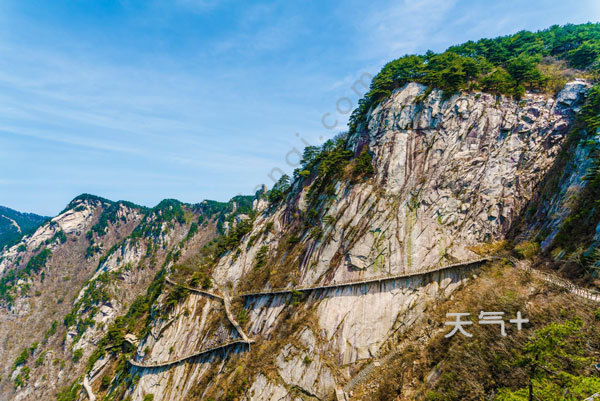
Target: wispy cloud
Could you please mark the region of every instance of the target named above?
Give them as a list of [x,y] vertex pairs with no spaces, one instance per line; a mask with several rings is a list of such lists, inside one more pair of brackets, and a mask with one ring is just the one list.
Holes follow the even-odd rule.
[[463,40],[562,23],[600,18],[600,4],[587,0],[577,6],[558,0],[486,2],[467,0],[372,1],[308,2],[209,0],[168,0],[100,2],[92,9],[87,2],[49,2],[44,8],[17,0],[5,0],[0,17],[0,197],[0,203],[52,215],[81,190],[151,204],[161,197],[178,197],[193,202],[209,196],[223,200],[264,181],[275,166],[291,171],[284,158],[292,148],[302,149],[303,143],[295,133],[315,143],[336,133],[322,127],[321,118],[327,112],[339,119],[338,129],[343,129],[349,115],[336,112],[336,100],[348,96],[355,106],[358,99],[350,87],[365,71],[375,74],[383,63],[406,53],[439,50]]

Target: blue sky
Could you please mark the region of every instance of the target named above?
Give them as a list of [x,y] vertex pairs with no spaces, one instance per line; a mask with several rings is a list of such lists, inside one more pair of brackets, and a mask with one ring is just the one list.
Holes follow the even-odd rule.
[[[359,99],[351,86],[365,73],[375,74],[384,63],[407,53],[437,51],[467,40],[513,33],[522,29],[535,30],[558,24],[600,20],[600,4],[596,1],[471,1],[435,0],[413,1],[337,1],[131,0],[3,0],[0,5],[0,205],[54,216],[74,197],[84,191],[116,200],[125,199],[151,207],[166,197],[194,203],[206,199],[226,200],[239,193],[251,194],[261,182],[270,186],[279,169],[291,172],[305,143],[318,144],[343,128],[349,114],[336,112],[337,100],[342,110]],[[320,121],[327,112],[327,124],[338,121],[336,129],[326,129]]]

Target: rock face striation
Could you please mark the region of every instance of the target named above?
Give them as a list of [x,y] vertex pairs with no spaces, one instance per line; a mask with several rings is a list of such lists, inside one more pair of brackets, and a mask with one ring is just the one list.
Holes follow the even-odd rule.
[[[91,365],[88,374],[91,390],[140,401],[152,393],[154,401],[221,398],[227,396],[247,400],[287,400],[326,399],[348,383],[363,362],[386,353],[390,345],[413,325],[426,319],[429,304],[450,295],[471,275],[470,268],[457,268],[390,281],[297,293],[242,296],[244,292],[338,283],[384,276],[423,272],[436,267],[476,258],[472,247],[505,238],[561,152],[589,84],[578,80],[568,83],[556,97],[529,93],[519,100],[482,93],[465,93],[445,98],[441,91],[410,82],[370,112],[365,125],[347,139],[347,148],[357,156],[366,149],[372,157],[374,175],[366,180],[335,182],[333,197],[316,205],[308,200],[315,177],[297,178],[286,201],[270,205],[260,193],[253,202],[253,213],[239,214],[225,223],[229,236],[240,225],[252,223],[236,245],[215,259],[210,273],[213,293],[229,295],[238,324],[232,325],[220,300],[194,292],[171,308],[165,291],[156,301],[166,313],[152,315],[141,337],[132,340],[135,362],[153,364],[177,359],[240,337],[237,325],[256,343],[239,345],[160,368],[130,367],[130,381],[112,377],[114,386],[101,388],[100,377],[113,374],[119,361],[109,352]],[[168,273],[176,263],[166,254],[180,252],[183,261],[216,235],[215,222],[199,231],[203,239],[189,241],[190,223],[162,223],[152,237],[151,244],[129,236],[135,227],[157,217],[123,208],[121,234],[102,246],[107,250],[120,240],[117,250],[104,253],[95,270],[86,267],[88,282],[81,281],[72,305],[85,298],[103,273],[112,273],[120,280],[112,284],[112,296],[93,305],[94,315],[84,308],[77,312],[82,321],[94,321],[85,331],[70,328],[63,343],[52,345],[64,352],[81,348],[86,361],[106,329],[133,299],[129,292],[141,293],[150,284],[152,269],[145,273],[131,268],[149,263],[146,256],[153,248]],[[56,236],[57,225],[74,244],[81,239],[102,213],[87,203],[64,213],[24,240],[30,250]],[[46,384],[31,380],[15,392],[3,391],[13,399],[52,399]],[[579,183],[590,154],[583,144],[573,157],[573,172],[565,175],[566,188]],[[13,269],[20,255],[16,246],[3,253],[0,270]],[[546,207],[557,212],[570,193],[561,190]],[[27,312],[26,297],[14,309],[1,311],[0,319]],[[85,370],[77,361],[68,373],[72,379]],[[300,216],[312,215],[318,223],[302,225]],[[541,230],[535,224],[529,227],[531,233]],[[21,367],[8,374],[19,375]],[[54,367],[54,376],[63,374]],[[107,232],[119,231],[111,225]]]
[[[436,266],[473,258],[470,248],[484,242],[501,240],[537,190],[537,186],[552,166],[564,143],[576,112],[589,85],[583,81],[572,81],[554,98],[530,93],[519,101],[482,93],[461,94],[445,99],[441,91],[428,91],[424,85],[411,83],[397,90],[390,98],[371,111],[365,127],[349,139],[349,146],[356,155],[366,148],[372,153],[375,174],[369,181],[351,184],[337,183],[334,200],[319,210],[321,235],[315,239],[307,229],[299,235],[301,250],[289,265],[293,271],[282,284],[272,281],[285,257],[277,261],[271,270],[271,277],[261,282],[256,273],[256,258],[264,248],[276,254],[285,244],[294,228],[292,215],[310,213],[306,199],[310,183],[280,207],[260,210],[250,233],[243,238],[237,252],[231,252],[220,259],[213,273],[216,284],[235,293],[244,291],[250,285],[261,289],[338,283],[378,276],[417,272]],[[165,370],[139,370],[140,382],[130,393],[134,400],[142,400],[145,394],[153,393],[155,400],[172,399],[174,389],[181,389],[193,382],[203,382],[198,390],[202,397],[222,396],[237,374],[247,376],[249,383],[241,398],[249,400],[297,400],[307,395],[321,399],[328,397],[349,380],[360,362],[385,352],[386,345],[412,325],[426,318],[427,304],[452,293],[469,275],[468,270],[456,269],[441,273],[385,283],[318,291],[307,296],[300,307],[292,308],[293,300],[287,295],[259,296],[246,299],[244,306],[248,313],[247,334],[258,341],[254,351],[232,349],[229,356],[215,360],[208,357],[187,365]],[[243,364],[263,363],[261,372],[239,372]],[[187,335],[203,336],[195,331]]]
[[215,222],[207,218],[203,230],[190,232],[191,224],[202,214],[201,209],[174,202],[149,210],[126,202],[113,202],[93,196],[84,195],[75,199],[63,212],[40,227],[33,233],[0,254],[0,337],[2,341],[1,364],[0,399],[26,400],[35,398],[54,400],[59,389],[69,385],[86,370],[86,362],[115,319],[124,314],[136,297],[144,293],[159,269],[174,251],[184,256],[189,249],[196,249],[216,235]]

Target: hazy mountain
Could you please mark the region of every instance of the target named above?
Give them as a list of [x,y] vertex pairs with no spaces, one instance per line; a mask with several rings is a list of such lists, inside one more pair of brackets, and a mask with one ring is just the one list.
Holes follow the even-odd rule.
[[23,236],[31,233],[49,218],[31,213],[22,213],[6,207],[0,206],[0,249],[7,245],[11,245],[17,241]]

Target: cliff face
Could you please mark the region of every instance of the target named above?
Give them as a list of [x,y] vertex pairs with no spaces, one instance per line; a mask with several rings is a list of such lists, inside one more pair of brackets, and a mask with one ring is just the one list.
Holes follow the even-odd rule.
[[[91,196],[82,196],[74,200],[65,211],[0,255],[0,268],[3,272],[0,315],[0,324],[2,380],[0,390],[2,399],[55,399],[59,389],[70,384],[84,371],[89,357],[116,318],[124,313],[137,297],[145,293],[156,274],[168,259],[172,260],[185,255],[189,248],[196,250],[216,235],[216,223],[209,216],[205,216],[201,205],[184,205],[178,202],[167,201],[153,209],[147,209],[125,202],[112,202]],[[201,231],[196,223],[201,215],[203,223]]]
[[[148,211],[125,204],[113,204],[98,200],[80,200],[28,238],[1,254],[1,271],[20,270],[45,247],[52,253],[43,267],[14,285],[28,288],[21,293],[13,289],[14,300],[0,311],[3,367],[2,396],[11,399],[53,399],[56,390],[72,383],[73,399],[101,396],[142,401],[150,393],[155,400],[202,399],[291,400],[328,398],[350,381],[365,361],[386,354],[410,328],[425,321],[432,304],[453,294],[472,274],[468,265],[422,274],[440,267],[478,258],[474,246],[504,239],[531,200],[540,192],[539,186],[558,158],[589,84],[573,80],[555,97],[527,93],[520,101],[481,93],[468,93],[445,98],[441,92],[413,83],[404,86],[370,112],[365,125],[346,141],[347,149],[359,156],[366,149],[372,157],[373,174],[366,178],[333,181],[328,198],[310,195],[319,177],[309,172],[296,179],[286,200],[270,205],[261,198],[254,201],[254,209],[228,219],[224,226],[231,240],[216,253],[207,253],[217,233],[218,216],[200,207],[168,205]],[[561,189],[581,184],[591,152],[581,143],[563,171]],[[541,224],[560,226],[559,215],[571,192],[558,191],[544,206],[555,220],[526,222],[523,238],[539,233]],[[394,275],[398,279],[300,292],[291,289],[331,285]],[[134,299],[147,292],[151,306],[145,319],[136,320]],[[127,339],[104,338],[124,315],[129,319],[118,329],[127,332]],[[30,354],[25,363],[12,364],[23,349]],[[14,380],[27,372],[31,376],[13,391]],[[40,340],[40,334],[51,330],[53,320],[57,320],[59,329]],[[84,373],[87,392],[77,386],[79,376]],[[201,352],[233,341],[237,343],[212,352]],[[173,281],[204,290],[196,291],[176,286]],[[192,229],[192,223],[204,215],[205,223]],[[247,295],[288,288],[284,293]],[[192,272],[202,272],[195,280],[184,282]],[[35,342],[42,343],[30,352],[25,349]],[[137,366],[129,367],[130,356]]]
[[[366,127],[347,142],[356,155],[366,148],[373,154],[374,176],[365,182],[350,183],[337,182],[334,200],[317,205],[319,236],[314,235],[315,227],[298,226],[296,219],[312,212],[307,197],[311,182],[294,185],[299,189],[285,205],[259,213],[251,230],[236,249],[220,259],[212,273],[218,288],[233,295],[249,290],[330,284],[389,275],[403,275],[477,257],[469,247],[503,239],[556,159],[567,136],[573,118],[588,85],[580,80],[568,84],[556,98],[530,94],[519,101],[483,94],[466,94],[444,99],[441,92],[416,84],[408,84],[371,112]],[[423,320],[431,302],[449,295],[469,276],[468,269],[456,268],[438,273],[385,282],[310,292],[299,304],[291,294],[244,297],[245,331],[258,342],[250,347],[231,348],[227,356],[208,354],[170,368],[134,369],[140,380],[129,393],[135,401],[152,392],[155,400],[172,399],[183,388],[198,396],[219,398],[232,391],[235,396],[251,400],[326,398],[351,378],[359,362],[383,353],[409,327]],[[206,335],[204,326],[189,323],[191,318],[174,312],[179,325],[194,326],[177,337],[200,339]],[[199,300],[189,298],[183,308],[192,309]],[[264,266],[257,262],[267,252]],[[148,338],[138,349],[154,342]],[[194,351],[203,350],[200,340]]]

